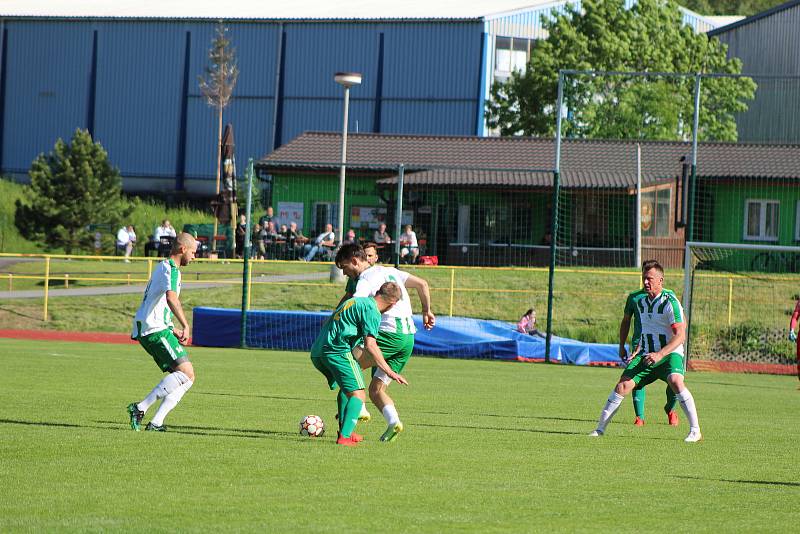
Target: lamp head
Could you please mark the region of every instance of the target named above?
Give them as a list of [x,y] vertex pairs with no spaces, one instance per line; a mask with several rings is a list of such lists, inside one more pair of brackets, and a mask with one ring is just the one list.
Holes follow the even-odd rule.
[[346,88],[361,84],[362,79],[362,75],[360,73],[348,72],[337,72],[334,77],[335,81]]

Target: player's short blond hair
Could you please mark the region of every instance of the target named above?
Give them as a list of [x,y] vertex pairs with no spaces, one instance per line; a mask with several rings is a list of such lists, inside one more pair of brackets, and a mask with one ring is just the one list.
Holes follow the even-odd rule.
[[184,232],[180,232],[176,237],[172,245],[171,254],[176,254],[181,252],[180,249],[182,246],[187,248],[191,248],[196,246],[196,240],[191,234]]

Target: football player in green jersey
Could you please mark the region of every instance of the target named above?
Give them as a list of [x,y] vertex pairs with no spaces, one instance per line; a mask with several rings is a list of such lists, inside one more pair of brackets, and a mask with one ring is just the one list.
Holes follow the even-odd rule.
[[589,435],[602,436],[625,396],[638,385],[644,386],[658,379],[665,381],[675,393],[689,422],[690,430],[684,441],[691,443],[702,440],[694,398],[684,384],[684,372],[683,345],[686,335],[686,325],[682,308],[673,291],[663,288],[664,271],[658,262],[652,261],[650,268],[643,274],[643,284],[646,295],[634,303],[634,312],[641,323],[641,334],[640,343],[642,350],[630,361],[604,406],[599,419],[597,428]]
[[364,381],[360,366],[354,359],[351,352],[353,347],[362,340],[364,344],[364,351],[370,355],[377,367],[398,383],[408,385],[407,381],[387,364],[376,341],[382,314],[396,304],[401,294],[399,286],[391,281],[382,285],[374,297],[357,297],[346,300],[338,307],[329,320],[325,322],[311,350],[311,360],[314,365],[326,378],[329,386],[332,390],[338,387],[337,404],[340,427],[337,444],[352,446],[364,439],[354,432],[360,411],[366,398]]

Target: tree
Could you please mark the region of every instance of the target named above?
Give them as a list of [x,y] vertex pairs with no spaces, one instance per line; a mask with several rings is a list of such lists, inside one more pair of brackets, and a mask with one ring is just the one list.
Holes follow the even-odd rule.
[[[621,71],[697,73],[741,73],[741,60],[725,58],[727,47],[717,39],[696,33],[682,22],[682,16],[675,3],[662,0],[640,0],[627,10],[623,0],[585,0],[580,8],[568,3],[563,14],[556,13],[544,23],[548,38],[535,44],[526,72],[514,72],[506,83],[494,83],[486,114],[488,126],[499,129],[502,135],[554,135],[556,124],[556,102],[559,69]],[[567,114],[562,120],[563,134],[572,137],[663,139],[688,139],[692,134],[694,78],[611,76],[572,75],[564,83],[564,104]],[[733,141],[737,136],[734,113],[747,110],[746,100],[753,98],[756,85],[750,78],[703,78],[699,137],[706,140]]]
[[87,227],[93,223],[112,224],[115,229],[134,209],[121,193],[121,178],[118,170],[109,163],[107,153],[100,144],[93,141],[87,130],[77,129],[70,143],[58,139],[52,152],[47,155],[41,154],[33,161],[29,174],[31,182],[23,200],[16,200],[15,224],[24,238],[44,243],[48,250],[63,248],[68,254],[81,249],[92,249],[94,237]]
[[[218,125],[216,185],[216,195],[219,196],[220,192],[223,122],[223,110],[230,102],[239,72],[235,57],[235,51],[226,35],[228,30],[220,23],[216,28],[216,35],[209,52],[209,64],[205,69],[205,77],[199,76],[199,88],[209,106],[213,107],[217,110],[218,120]],[[214,234],[217,233],[218,219],[215,215]],[[212,237],[212,250],[216,250],[216,242]]]

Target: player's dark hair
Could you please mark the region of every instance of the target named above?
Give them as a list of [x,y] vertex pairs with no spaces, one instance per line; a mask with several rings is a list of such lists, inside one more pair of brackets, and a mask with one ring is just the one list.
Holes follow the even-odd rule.
[[335,264],[338,266],[349,261],[354,258],[366,261],[366,254],[362,246],[357,243],[349,243],[341,246],[338,251],[335,258]]
[[376,250],[377,252],[377,248],[378,248],[376,243],[369,241],[370,242],[365,242],[362,246],[363,249],[372,248]]
[[654,259],[646,260],[642,265],[642,273],[643,275],[652,269],[657,270],[663,277],[664,273],[663,268],[659,262]]
[[385,282],[379,289],[376,293],[376,297],[380,296],[381,297],[386,300],[395,302],[399,301],[402,296],[400,288],[397,283],[391,282]]

